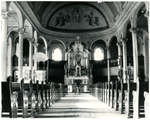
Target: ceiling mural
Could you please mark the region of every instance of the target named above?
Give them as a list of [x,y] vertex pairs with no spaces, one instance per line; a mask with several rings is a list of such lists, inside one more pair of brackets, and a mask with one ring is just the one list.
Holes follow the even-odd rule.
[[49,29],[63,31],[71,32],[75,31],[75,32],[79,31],[80,32],[84,31],[97,30],[103,30],[107,28],[108,28],[108,24],[106,19],[105,17],[100,10],[88,4],[70,4],[59,8],[53,12],[51,16],[47,25],[48,30]]
[[[88,2],[90,1],[85,2],[81,1],[82,2],[75,2],[69,1],[71,2],[66,2],[46,1],[48,2],[42,1],[38,2],[32,1],[29,2],[16,2],[17,6],[21,7],[24,13],[25,12],[28,16],[29,14],[29,19],[31,20],[32,24],[34,24],[40,32],[48,34],[56,35],[56,37],[58,33],[62,35],[62,36],[66,35],[66,36],[78,33],[88,33],[92,32],[99,35],[108,30],[109,32],[109,29],[111,33],[111,29],[114,25],[117,29],[116,24],[116,22],[120,20],[121,14],[124,10],[122,9],[127,9],[131,7],[129,6],[128,6],[127,2],[100,2],[102,3],[94,2]],[[91,35],[95,37],[92,33]],[[71,34],[66,34],[69,33]]]

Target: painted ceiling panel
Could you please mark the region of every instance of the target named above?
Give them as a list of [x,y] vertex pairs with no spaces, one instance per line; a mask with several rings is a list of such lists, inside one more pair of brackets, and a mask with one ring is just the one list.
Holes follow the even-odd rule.
[[77,31],[92,30],[99,29],[103,29],[108,28],[108,24],[106,19],[102,12],[94,7],[88,4],[68,4],[64,6],[55,10],[51,15],[47,25],[47,28],[50,29],[52,28],[54,30]]
[[115,24],[116,20],[115,18],[119,16],[122,11],[121,8],[121,2],[118,3],[114,2],[104,2],[100,3],[96,2],[76,2],[72,1],[68,2],[60,2],[54,1],[52,2],[48,1],[42,2],[44,1],[36,2],[38,1],[30,2],[22,2],[21,5],[27,7],[29,11],[26,12],[28,13],[32,13],[35,21],[36,21],[36,25],[41,26],[45,29],[55,32],[57,32],[68,33],[66,32],[72,33],[77,32],[75,33],[84,32],[97,32],[105,30],[110,28]]

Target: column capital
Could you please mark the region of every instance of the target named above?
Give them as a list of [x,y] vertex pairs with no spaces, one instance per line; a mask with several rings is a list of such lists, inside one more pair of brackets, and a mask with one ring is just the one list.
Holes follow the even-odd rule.
[[2,18],[4,19],[8,19],[8,11],[6,11],[2,10]]
[[34,40],[36,39],[32,38],[28,38],[29,42],[34,44]]
[[128,39],[126,38],[120,38],[122,42],[122,44],[125,44],[126,43]]
[[133,27],[129,29],[129,31],[134,33],[141,32],[143,30],[141,28]]
[[33,41],[33,46],[36,47],[38,46],[38,43],[35,41]]
[[137,34],[145,32],[144,31],[144,29],[140,28],[130,28],[130,30],[129,31]]
[[106,49],[109,50],[109,45],[106,45]]
[[25,28],[23,27],[19,28],[18,27],[18,31],[20,34],[24,34],[25,32]]
[[147,9],[144,14],[144,15],[147,19],[149,16],[149,11]]
[[117,46],[122,46],[122,41],[118,41],[117,44]]

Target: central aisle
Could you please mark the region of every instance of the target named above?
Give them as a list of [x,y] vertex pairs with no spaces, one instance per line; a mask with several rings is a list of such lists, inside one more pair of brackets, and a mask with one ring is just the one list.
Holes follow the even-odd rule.
[[98,99],[88,94],[82,94],[78,95],[72,94],[70,94],[64,97],[59,101],[54,104],[51,108],[46,111],[43,112],[37,115],[36,117],[41,118],[71,118],[75,117],[86,118],[105,118],[109,119],[116,118],[122,119],[126,118],[126,116],[110,108],[105,104],[99,101],[98,100]]

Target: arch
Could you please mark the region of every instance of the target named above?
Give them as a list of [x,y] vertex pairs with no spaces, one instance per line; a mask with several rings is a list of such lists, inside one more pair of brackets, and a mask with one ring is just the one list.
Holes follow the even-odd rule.
[[57,61],[61,61],[62,59],[62,50],[58,47],[57,47],[53,49],[52,52],[52,60]]
[[122,34],[123,32],[123,38],[126,38],[127,30],[128,23],[129,24],[131,24],[131,20],[129,19],[128,19],[123,26],[122,32],[123,30]]
[[44,40],[43,39],[39,37],[37,40],[37,52],[41,52],[45,54],[47,54],[47,52]]
[[110,57],[110,58],[114,59],[118,58],[118,48],[117,44],[118,40],[117,42],[117,37],[115,36],[113,36],[110,41],[109,45]]
[[104,58],[104,49],[100,47],[95,47],[93,51],[94,51],[93,56],[94,60],[99,61],[103,60]]
[[24,38],[23,41],[23,63],[24,67],[25,65],[29,66],[29,44],[30,44],[28,39],[26,38]]
[[101,39],[99,40],[95,39],[97,40],[93,40],[90,46],[90,49],[92,49],[93,44],[95,44],[99,41],[100,42],[106,46],[106,42],[103,40]]
[[46,39],[42,36],[39,36],[39,38],[43,40],[45,47],[45,52],[47,56],[47,49],[48,47]]
[[62,60],[65,60],[65,55],[66,49],[65,49],[63,44],[62,43],[62,42],[56,40],[52,40],[49,44],[50,47],[48,47],[48,53],[49,59],[52,59],[52,54],[54,49],[56,48],[60,48],[62,52]]
[[103,49],[104,55],[104,59],[108,58],[107,57],[106,44],[103,40],[99,40],[95,41],[93,44],[92,42],[91,49],[91,54],[92,52],[91,56],[93,60],[94,58],[94,50],[97,48]]
[[52,42],[55,41],[56,41],[62,44],[64,48],[65,49],[66,49],[66,45],[65,44],[62,40],[58,39],[56,39],[52,40],[50,43],[49,41],[48,48]]
[[23,16],[21,12],[17,6],[16,6],[14,2],[11,2],[9,6],[10,8],[10,6],[14,9],[17,14],[19,21],[18,20],[19,24],[19,27],[22,28],[24,24],[23,23]]

